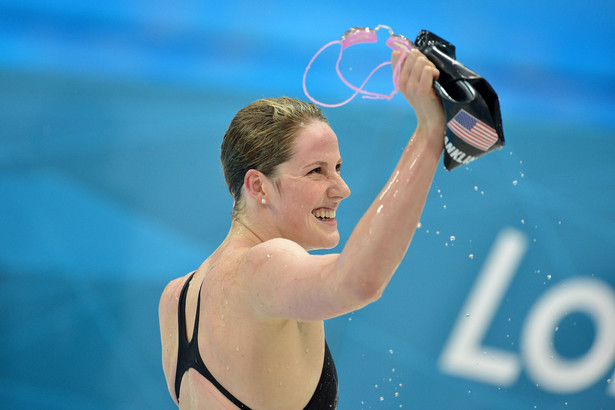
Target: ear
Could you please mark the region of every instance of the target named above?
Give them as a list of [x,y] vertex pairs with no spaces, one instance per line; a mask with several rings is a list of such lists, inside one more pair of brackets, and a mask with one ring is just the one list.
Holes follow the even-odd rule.
[[254,169],[251,169],[246,172],[244,179],[244,185],[246,189],[247,194],[255,200],[259,201],[266,196],[265,190],[266,176],[260,172]]

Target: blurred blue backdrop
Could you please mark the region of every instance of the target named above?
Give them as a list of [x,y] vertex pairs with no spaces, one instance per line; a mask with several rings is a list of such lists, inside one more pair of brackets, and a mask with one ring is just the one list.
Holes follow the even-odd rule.
[[[227,234],[232,201],[226,189],[218,160],[220,140],[236,111],[259,97],[286,95],[305,99],[301,85],[303,70],[320,46],[341,36],[349,27],[386,24],[413,40],[420,29],[430,30],[456,44],[458,59],[487,78],[500,95],[507,146],[454,172],[439,170],[411,248],[382,299],[361,311],[327,322],[327,335],[340,375],[340,409],[561,409],[615,409],[615,217],[615,166],[613,162],[615,68],[615,3],[606,0],[579,2],[558,1],[374,2],[178,1],[0,0],[0,403],[9,409],[173,409],[161,368],[157,312],[158,298],[166,282],[197,267]],[[340,141],[346,179],[354,194],[339,209],[341,245],[388,177],[416,123],[413,112],[400,95],[391,101],[355,100],[342,108],[325,110]],[[311,93],[323,101],[338,102],[350,95],[332,71],[337,52],[333,46],[316,61],[307,80]],[[349,49],[341,67],[358,78],[390,54],[382,43]],[[385,69],[369,83],[369,90],[391,92],[390,73]]]

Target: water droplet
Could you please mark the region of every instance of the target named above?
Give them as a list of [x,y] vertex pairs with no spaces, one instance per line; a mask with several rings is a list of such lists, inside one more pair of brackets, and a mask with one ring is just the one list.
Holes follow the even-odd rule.
[[378,388],[378,384],[375,384],[374,387],[377,388]]
[[422,226],[421,222],[419,221],[417,225],[417,229],[420,229]]
[[473,259],[474,257],[474,253],[473,255],[472,253],[468,255],[469,259]]
[[352,321],[352,318],[350,317],[349,316],[348,321]]
[[436,235],[439,235],[441,233],[438,231],[436,231]]
[[471,390],[468,390],[468,394],[471,394]]
[[447,205],[443,205],[443,209],[447,209]]
[[484,191],[481,191],[481,195],[484,195]]
[[265,255],[268,257],[266,258],[271,258],[272,255],[270,254]]
[[550,274],[546,276],[548,280],[550,280],[552,276]]
[[515,180],[512,182],[513,186],[517,186],[518,182],[519,181]]
[[395,392],[394,396],[397,397],[399,397],[399,392]]
[[389,352],[392,356],[394,353],[393,349],[389,349]]
[[467,312],[465,316],[467,317],[470,317],[470,314],[468,313]]
[[523,219],[521,219],[521,224],[525,224],[525,220]]
[[562,223],[561,219],[559,222],[558,220],[558,224],[561,225]]
[[403,384],[401,383],[399,383],[399,387],[403,387]]
[[474,190],[477,191],[478,191],[478,186],[474,186]]
[[557,325],[555,328],[556,333],[558,331],[559,329],[559,328]]
[[392,372],[395,372],[397,370],[394,368],[393,367]]
[[380,399],[380,401],[384,401],[384,397],[381,396]]
[[608,380],[607,378],[607,383],[609,383],[610,384],[612,380],[609,378]]

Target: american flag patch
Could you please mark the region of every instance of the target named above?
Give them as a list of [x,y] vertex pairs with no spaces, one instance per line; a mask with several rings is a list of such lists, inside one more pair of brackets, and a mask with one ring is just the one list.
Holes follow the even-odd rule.
[[462,109],[447,124],[448,128],[456,135],[469,144],[483,151],[487,151],[498,139],[498,135],[495,130]]

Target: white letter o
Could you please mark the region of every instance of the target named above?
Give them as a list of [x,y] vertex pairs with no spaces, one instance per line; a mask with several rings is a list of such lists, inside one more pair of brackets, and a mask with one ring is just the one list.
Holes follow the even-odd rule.
[[[545,390],[556,393],[572,393],[580,391],[592,385],[609,370],[615,356],[615,294],[607,282],[593,278],[573,278],[560,283],[547,291],[536,303],[528,315],[524,325],[521,337],[521,350],[529,376]],[[555,328],[562,318],[575,311],[585,312],[594,322],[596,331],[594,341],[590,349],[582,356],[574,360],[562,359],[553,348],[553,339]]]

